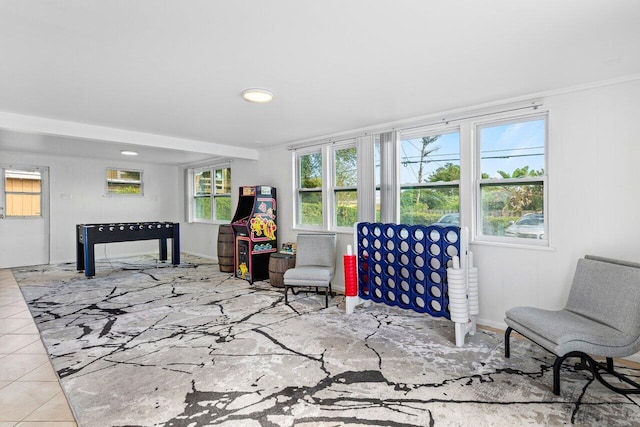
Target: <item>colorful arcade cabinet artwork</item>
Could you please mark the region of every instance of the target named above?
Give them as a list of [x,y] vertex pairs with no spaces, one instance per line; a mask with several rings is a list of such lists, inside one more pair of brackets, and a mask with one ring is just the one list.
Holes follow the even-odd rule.
[[234,269],[236,277],[252,282],[268,278],[268,266],[270,253],[277,252],[276,189],[269,186],[244,186],[239,188],[239,199],[236,211],[231,223],[234,235]]

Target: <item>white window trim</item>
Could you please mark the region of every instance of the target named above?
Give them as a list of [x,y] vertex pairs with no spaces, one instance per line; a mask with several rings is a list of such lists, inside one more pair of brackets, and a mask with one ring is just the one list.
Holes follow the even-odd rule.
[[[323,179],[323,183],[327,189],[327,203],[324,205],[327,206],[326,212],[323,211],[324,221],[328,226],[328,230],[338,232],[353,232],[353,225],[349,226],[338,226],[336,216],[337,212],[336,193],[337,190],[352,191],[356,191],[357,195],[357,199],[358,212],[360,208],[359,200],[360,196],[358,186],[336,187],[335,176],[335,152],[341,150],[351,148],[355,148],[357,157],[357,149],[356,140],[354,139],[338,144],[334,144],[326,147],[327,154],[326,171],[327,180]],[[359,168],[359,159],[357,159],[357,168]]]
[[[325,181],[327,164],[326,159],[326,151],[325,147],[311,147],[313,148],[299,149],[292,152],[293,165],[292,169],[293,173],[292,182],[294,183],[292,197],[294,208],[293,222],[292,227],[295,230],[305,230],[316,231],[326,229],[326,190],[321,187],[301,189],[300,184],[300,157],[312,154],[320,154],[322,161],[322,180]],[[323,218],[323,224],[319,225],[301,224],[301,211],[302,207],[300,203],[299,195],[303,192],[317,192],[320,191],[322,196]]]
[[[221,169],[232,168],[230,161],[222,163],[198,167],[188,169],[187,177],[188,181],[187,186],[188,192],[187,209],[188,223],[194,223],[217,224],[229,224],[231,220],[222,220],[213,218],[215,210],[215,186],[214,182],[215,178],[215,171]],[[211,195],[208,196],[211,198],[211,214],[212,218],[207,219],[197,218],[195,216],[195,193],[194,180],[196,174],[207,170],[211,171],[212,183]],[[224,193],[216,197],[224,196],[227,193]],[[227,196],[231,199],[231,193]],[[231,170],[232,178],[234,173]],[[229,188],[234,188],[231,184]],[[233,216],[233,208],[231,213]]]
[[[406,188],[409,189],[421,188],[430,189],[441,187],[458,187],[459,211],[462,220],[462,199],[463,165],[462,167],[463,155],[462,147],[463,145],[463,134],[461,126],[456,124],[446,126],[436,125],[412,128],[413,129],[401,132],[396,142],[398,146],[398,152],[401,151],[402,141],[430,136],[458,133],[458,138],[460,157],[460,170],[461,174],[460,179],[452,181],[442,182],[406,183],[401,182],[399,171],[402,156],[399,153],[397,157],[398,170],[397,175],[398,183],[395,185],[399,192]],[[398,212],[398,222],[401,214],[400,209],[400,193],[398,193],[398,204],[397,208]]]
[[[338,189],[343,190],[355,190],[358,194],[358,214],[360,218],[360,197],[361,189],[359,185],[351,187],[335,187],[335,151],[347,148],[355,148],[359,157],[358,144],[355,138],[335,143],[327,143],[319,146],[298,149],[293,152],[292,156],[293,168],[292,166],[293,175],[292,180],[295,184],[292,190],[292,197],[294,208],[292,229],[296,230],[305,230],[314,231],[325,230],[340,233],[353,233],[353,227],[337,226],[335,217],[336,213],[335,191]],[[300,157],[312,154],[320,154],[322,162],[322,187],[301,189],[300,184]],[[301,207],[299,195],[304,192],[321,192],[322,206],[322,225],[301,224]],[[361,169],[360,160],[358,156],[358,169]]]
[[[539,110],[534,113],[524,114],[503,113],[492,116],[485,120],[469,122],[469,126],[473,129],[471,138],[473,169],[473,199],[472,204],[475,209],[472,214],[471,244],[486,244],[494,246],[502,246],[518,248],[551,248],[551,242],[549,234],[549,188],[548,184],[549,168],[549,110]],[[544,175],[540,176],[509,179],[482,179],[479,132],[477,131],[482,127],[495,126],[513,123],[538,120],[545,119]],[[494,236],[482,234],[482,219],[481,186],[489,184],[504,185],[524,183],[537,183],[542,182],[543,189],[544,239],[534,239],[504,236]]]
[[[460,180],[438,183],[423,183],[420,187],[459,186],[461,226],[470,227],[471,244],[529,249],[552,250],[549,232],[550,217],[549,202],[549,110],[540,109],[540,105],[532,105],[533,111],[523,112],[524,107],[511,110],[453,119],[449,122],[417,125],[405,130],[396,131],[388,135],[382,145],[382,133],[374,132],[348,140],[344,145],[349,146],[355,143],[358,155],[358,221],[375,221],[376,186],[375,181],[374,146],[380,140],[380,181],[382,222],[398,222],[400,215],[399,193],[401,186],[399,173],[401,141],[416,134],[439,134],[459,132],[460,140]],[[544,118],[546,123],[545,136],[544,176],[518,178],[516,182],[541,182],[543,186],[543,212],[545,216],[545,238],[540,240],[499,236],[478,236],[478,223],[481,218],[480,185],[488,182],[480,178],[479,140],[476,135],[479,127],[504,123],[534,120]],[[292,148],[292,198],[293,210],[292,229],[297,230],[329,230],[337,232],[353,233],[353,229],[348,230],[344,227],[334,227],[333,183],[329,184],[328,178],[334,179],[331,169],[333,149],[342,146],[329,141],[322,144]],[[323,188],[314,190],[322,190],[323,210],[323,224],[319,226],[299,225],[301,207],[299,203],[299,156],[319,152],[322,158]],[[507,180],[501,179],[499,183],[508,184]]]
[[[32,219],[45,218],[45,212],[44,212],[46,205],[44,198],[46,189],[44,184],[48,185],[46,178],[48,170],[47,168],[37,167],[23,167],[13,166],[5,167],[0,164],[0,173],[4,172],[0,186],[0,191],[2,194],[2,198],[3,205],[0,205],[0,219],[6,219],[10,220],[15,219]],[[39,195],[39,215],[11,215],[7,212],[8,208],[8,195]],[[20,173],[25,172],[28,174],[38,174],[38,181],[40,181],[40,192],[19,192],[7,190],[6,185],[7,178],[10,178],[10,174],[16,172]]]

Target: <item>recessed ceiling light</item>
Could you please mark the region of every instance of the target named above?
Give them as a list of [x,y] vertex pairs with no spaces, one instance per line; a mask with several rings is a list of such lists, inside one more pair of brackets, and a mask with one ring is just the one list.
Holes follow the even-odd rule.
[[121,153],[122,155],[131,156],[137,156],[138,154],[138,152],[130,150],[122,150]]
[[253,88],[249,88],[251,89],[246,89],[242,91],[242,95],[245,100],[250,102],[259,103],[265,103],[269,102],[273,99],[274,95],[271,91],[265,89]]

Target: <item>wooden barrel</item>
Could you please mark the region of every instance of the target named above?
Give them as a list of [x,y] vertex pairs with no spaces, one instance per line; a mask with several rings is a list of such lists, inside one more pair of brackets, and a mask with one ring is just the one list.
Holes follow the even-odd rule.
[[233,272],[234,268],[234,239],[231,225],[221,225],[219,226],[217,247],[219,268],[221,272]]
[[290,254],[276,253],[271,253],[269,260],[269,265],[268,267],[270,284],[275,287],[284,287],[283,274],[284,276],[285,271],[295,266],[295,255]]

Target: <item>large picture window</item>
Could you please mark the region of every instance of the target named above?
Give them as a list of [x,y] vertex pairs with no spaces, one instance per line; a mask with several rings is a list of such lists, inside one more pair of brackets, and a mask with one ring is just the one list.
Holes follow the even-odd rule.
[[413,224],[430,225],[436,223],[442,225],[460,225],[459,212],[460,207],[459,196],[460,170],[460,133],[456,131],[438,133],[416,132],[401,134],[400,151],[400,222],[404,224]]
[[546,150],[547,121],[545,116],[538,116],[504,122],[483,124],[477,127],[476,137],[479,156],[476,160],[478,165],[477,186],[478,195],[477,218],[477,236],[482,239],[506,241],[537,241],[541,243],[547,241],[546,207],[545,203],[546,179],[545,154]]
[[417,225],[432,225],[470,227],[472,242],[545,246],[549,245],[547,205],[547,113],[539,110],[537,105],[492,112],[474,113],[442,123],[412,125],[406,129],[396,129],[323,144],[320,148],[295,147],[295,226],[299,228],[315,228],[341,232],[349,230],[358,219]]
[[231,167],[207,167],[193,170],[193,220],[197,222],[222,221],[231,221]]

